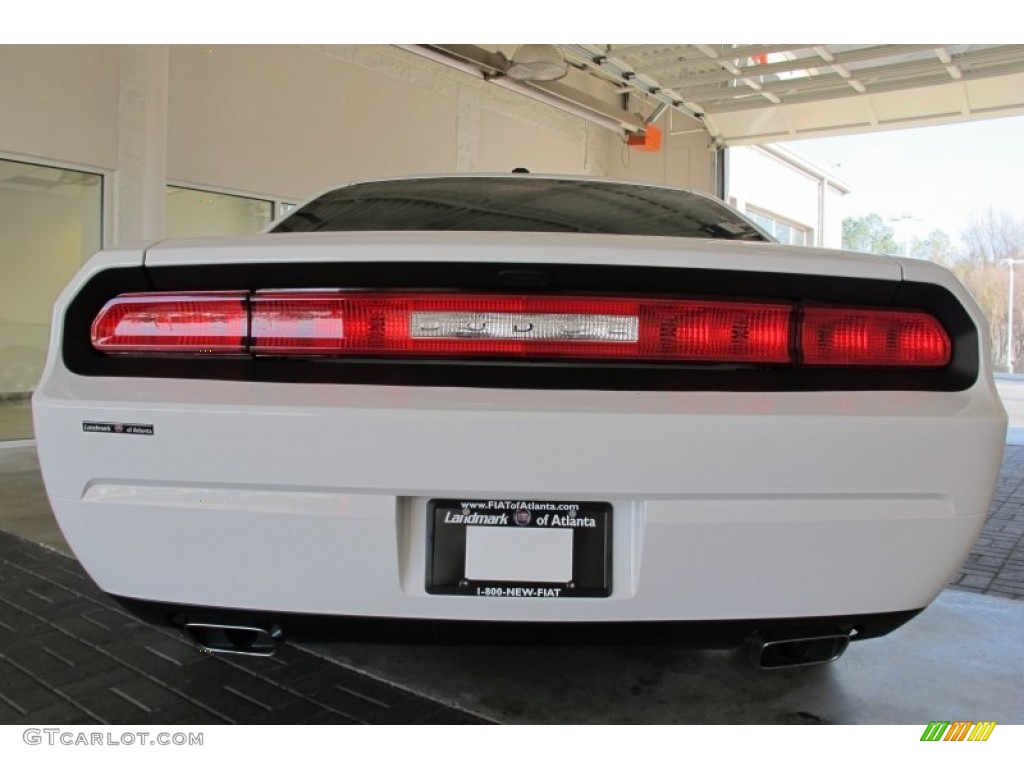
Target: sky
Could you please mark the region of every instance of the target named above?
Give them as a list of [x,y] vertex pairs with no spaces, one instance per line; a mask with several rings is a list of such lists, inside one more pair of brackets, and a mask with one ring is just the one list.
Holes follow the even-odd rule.
[[898,222],[887,221],[900,240],[923,236],[935,229],[944,230],[956,244],[960,233],[974,211],[991,206],[1009,211],[1024,220],[1024,115],[838,137],[785,142],[783,146],[811,160],[848,185],[852,192],[843,199],[844,215],[859,216],[874,212],[885,218],[910,216]]

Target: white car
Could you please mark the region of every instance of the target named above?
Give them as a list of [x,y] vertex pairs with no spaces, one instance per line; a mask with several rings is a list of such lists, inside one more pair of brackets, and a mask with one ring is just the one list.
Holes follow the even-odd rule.
[[35,431],[47,492],[66,539],[99,587],[141,613],[183,626],[212,650],[270,653],[276,638],[339,617],[578,629],[593,639],[617,629],[720,645],[752,640],[764,667],[832,660],[853,640],[885,635],[928,606],[958,568],[983,524],[1000,465],[1007,420],[992,381],[986,323],[953,274],[928,262],[779,245],[735,211],[706,196],[668,188],[592,179],[509,174],[396,179],[347,185],[316,198],[259,236],[163,242],[99,253],[82,269],[58,300],[47,367],[34,397]]

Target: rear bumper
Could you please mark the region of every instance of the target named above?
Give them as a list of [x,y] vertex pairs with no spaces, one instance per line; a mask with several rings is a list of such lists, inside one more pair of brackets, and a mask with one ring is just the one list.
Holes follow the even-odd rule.
[[152,624],[182,627],[188,622],[208,622],[280,630],[286,639],[293,641],[343,640],[347,642],[448,644],[557,645],[689,645],[705,648],[732,648],[753,638],[769,641],[777,639],[848,635],[855,641],[887,635],[919,614],[923,609],[886,613],[835,616],[702,621],[592,622],[557,623],[520,621],[506,622],[425,620],[421,619],[386,619],[322,614],[243,611],[229,608],[159,602],[109,595],[139,619]]
[[[128,599],[266,613],[452,621],[573,623],[757,621],[913,613],[932,601],[965,557],[982,524],[998,473],[1006,416],[986,386],[955,393],[719,393],[557,392],[146,381],[143,401],[133,380],[83,378],[58,370],[36,391],[36,427],[44,477],[58,522],[79,559],[104,591]],[[612,592],[608,598],[468,597],[426,593],[427,503],[433,498],[610,502],[612,506]],[[152,424],[153,434],[102,434],[83,431],[82,421]]]
[[[741,513],[725,511],[733,502],[653,502],[616,505],[612,547],[612,593],[608,598],[472,597],[428,594],[425,589],[427,542],[423,510],[416,504],[396,503],[394,497],[335,497],[323,500],[342,514],[300,511],[298,502],[270,513],[256,508],[227,510],[222,503],[192,510],[164,501],[154,505],[139,501],[149,489],[120,487],[133,501],[75,502],[52,499],[61,527],[85,567],[105,591],[129,597],[262,611],[449,620],[536,621],[664,621],[816,616],[902,611],[929,604],[963,559],[984,517],[952,517],[946,505],[931,509],[926,503],[875,499],[831,505],[825,500],[746,501]],[[835,520],[821,519],[839,509],[846,511]],[[878,520],[877,509],[897,519]]]

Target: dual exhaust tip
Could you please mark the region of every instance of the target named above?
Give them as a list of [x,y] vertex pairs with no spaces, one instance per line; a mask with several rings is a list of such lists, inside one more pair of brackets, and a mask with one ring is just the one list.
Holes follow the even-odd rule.
[[276,641],[282,639],[283,634],[279,628],[268,629],[256,626],[232,625],[192,622],[184,625],[185,634],[205,652],[234,654],[252,656],[272,656],[276,650]]
[[829,635],[773,640],[766,640],[755,636],[749,645],[751,659],[757,667],[764,669],[775,669],[824,664],[837,660],[846,650],[851,640],[851,635],[838,633]]

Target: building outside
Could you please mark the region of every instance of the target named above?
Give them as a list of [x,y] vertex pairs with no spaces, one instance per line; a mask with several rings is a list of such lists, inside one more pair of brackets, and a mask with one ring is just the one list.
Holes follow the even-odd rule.
[[777,145],[746,145],[728,148],[726,166],[726,198],[729,203],[747,215],[783,243],[840,249],[842,245],[842,198],[851,191],[845,184],[830,173],[792,151]]

